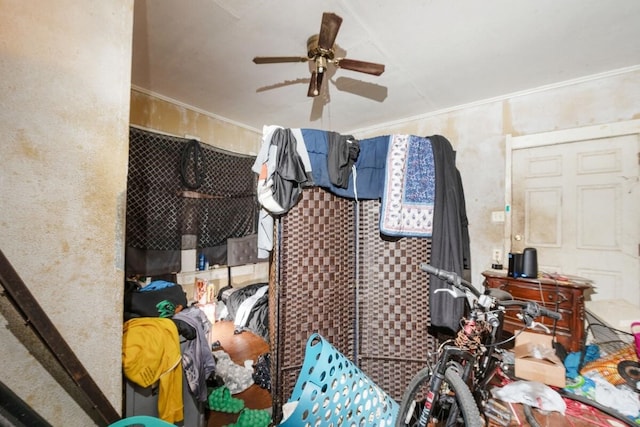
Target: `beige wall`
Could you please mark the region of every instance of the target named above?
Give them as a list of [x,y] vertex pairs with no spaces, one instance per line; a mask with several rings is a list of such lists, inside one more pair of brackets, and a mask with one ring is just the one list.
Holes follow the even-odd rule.
[[[441,134],[449,139],[457,152],[457,164],[462,176],[470,225],[472,264],[475,283],[482,283],[481,272],[490,267],[493,248],[501,249],[504,257],[510,248],[503,248],[504,229],[502,223],[491,223],[491,211],[504,211],[505,139],[507,133],[515,136],[640,118],[640,71],[636,68],[624,72],[588,77],[579,81],[559,83],[555,85],[505,97],[498,100],[477,103],[427,115],[417,118],[355,131],[355,135],[360,138],[396,133],[423,135]],[[228,124],[221,120],[172,101],[133,90],[131,123],[180,136],[187,134],[201,137],[203,141],[235,152],[254,153],[259,149],[260,135],[256,131]]]
[[359,138],[385,134],[402,133],[421,135],[441,134],[449,139],[457,153],[457,164],[462,177],[470,226],[472,269],[476,283],[482,283],[480,273],[491,266],[492,248],[502,248],[504,254],[510,248],[503,248],[503,224],[491,222],[491,212],[504,210],[505,140],[506,134],[523,135],[640,118],[640,70],[636,69],[629,72],[598,77],[524,93],[491,102],[479,102],[475,105],[466,106],[412,120],[379,127],[356,133]]
[[[133,0],[108,0],[87,3],[83,0],[61,0],[53,2],[27,2],[20,0],[3,0],[1,6],[3,19],[0,28],[0,99],[0,127],[2,138],[0,145],[0,248],[116,410],[121,408],[121,360],[124,226],[127,166]],[[95,424],[32,355],[7,326],[7,317],[0,315],[0,379],[54,426],[84,427]]]
[[257,154],[261,139],[261,132],[238,124],[234,124],[193,108],[164,97],[148,93],[135,88],[131,92],[131,110],[130,121],[132,125],[180,137],[192,136],[198,138],[201,142],[236,153],[247,154]]

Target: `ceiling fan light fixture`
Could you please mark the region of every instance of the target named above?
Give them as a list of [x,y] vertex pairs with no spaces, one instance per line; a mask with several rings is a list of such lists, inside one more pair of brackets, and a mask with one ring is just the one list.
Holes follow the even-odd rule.
[[323,73],[327,68],[327,60],[324,56],[319,56],[315,58],[316,65],[316,69],[318,73]]
[[384,72],[384,65],[380,64],[356,60],[335,57],[334,44],[337,34],[342,22],[342,18],[334,13],[324,12],[322,19],[320,33],[310,36],[307,40],[307,57],[254,57],[254,63],[259,64],[267,64],[289,62],[309,62],[309,68],[312,74],[307,94],[310,97],[318,96],[321,90],[323,77],[326,73],[328,64],[332,64],[336,68],[342,68],[350,70],[374,75],[378,76]]
[[317,73],[318,72],[313,72],[310,81],[310,83],[307,96],[308,95],[310,97],[314,97],[319,95],[319,86],[318,77],[322,75]]

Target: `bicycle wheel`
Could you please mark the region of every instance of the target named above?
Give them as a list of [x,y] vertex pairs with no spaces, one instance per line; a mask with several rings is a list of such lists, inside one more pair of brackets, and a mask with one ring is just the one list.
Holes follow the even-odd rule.
[[526,421],[529,423],[530,427],[541,427],[534,416],[532,407],[526,404],[523,404],[523,410]]
[[396,427],[454,426],[481,427],[483,425],[477,405],[468,387],[455,369],[450,367],[446,370],[443,382],[439,390],[435,391],[430,414],[425,426],[420,426],[419,421],[424,408],[425,396],[430,392],[429,385],[431,378],[431,372],[429,368],[425,368],[413,377],[403,396],[396,421]]

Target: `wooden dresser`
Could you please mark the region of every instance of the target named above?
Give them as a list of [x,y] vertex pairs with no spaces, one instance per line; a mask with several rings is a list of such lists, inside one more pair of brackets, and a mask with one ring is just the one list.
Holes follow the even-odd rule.
[[[516,299],[534,301],[548,309],[560,312],[563,320],[558,321],[556,327],[557,341],[564,345],[568,352],[580,351],[584,340],[585,330],[585,310],[584,293],[592,287],[590,283],[567,280],[557,280],[549,278],[518,278],[508,277],[506,271],[489,270],[482,273],[485,278],[485,288],[497,288],[507,291]],[[516,317],[518,310],[507,310],[505,318],[504,330],[512,334],[523,327],[523,322]],[[542,317],[536,320],[543,323],[553,332],[553,319]],[[531,332],[545,333],[541,329],[531,330]]]

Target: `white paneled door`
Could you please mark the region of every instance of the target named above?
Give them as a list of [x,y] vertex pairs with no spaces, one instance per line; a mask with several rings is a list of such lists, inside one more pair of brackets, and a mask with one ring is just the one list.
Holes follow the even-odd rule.
[[518,137],[507,137],[507,163],[511,186],[507,191],[507,203],[511,209],[506,232],[510,234],[506,249],[519,253],[526,247],[537,248],[539,270],[588,278],[594,282],[594,293],[589,297],[593,300],[624,299],[640,307],[640,180],[639,176],[640,120]]

